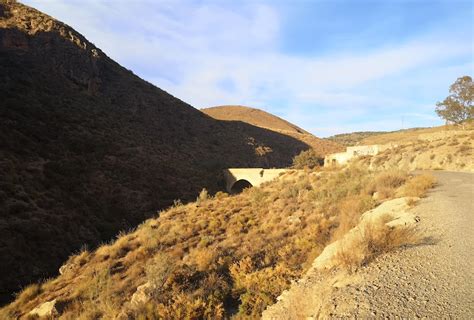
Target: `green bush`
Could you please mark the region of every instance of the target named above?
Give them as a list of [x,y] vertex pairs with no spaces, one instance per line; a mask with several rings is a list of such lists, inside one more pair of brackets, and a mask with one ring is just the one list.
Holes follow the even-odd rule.
[[324,157],[317,153],[312,149],[308,149],[310,150],[303,151],[298,155],[293,158],[293,167],[297,169],[302,169],[306,167],[311,168],[319,167],[324,165]]

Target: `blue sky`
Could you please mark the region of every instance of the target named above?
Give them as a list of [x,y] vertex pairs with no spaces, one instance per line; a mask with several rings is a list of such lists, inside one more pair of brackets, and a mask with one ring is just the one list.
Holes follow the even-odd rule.
[[238,104],[260,108],[284,118],[319,136],[326,136],[338,133],[371,130],[393,130],[410,127],[443,124],[434,112],[435,103],[448,95],[448,88],[460,75],[473,75],[474,68],[473,57],[474,11],[472,1],[400,0],[380,1],[348,0],[304,1],[300,0],[244,1],[96,0],[24,0],[22,1],[72,26],[119,63],[150,82],[198,108],[227,104]]

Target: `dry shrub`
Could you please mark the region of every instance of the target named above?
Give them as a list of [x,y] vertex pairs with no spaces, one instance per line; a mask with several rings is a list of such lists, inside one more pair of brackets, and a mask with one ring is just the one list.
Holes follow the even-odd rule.
[[74,298],[68,301],[63,301],[65,304],[64,314],[61,314],[61,318],[68,319],[115,319],[120,310],[117,298],[113,293],[117,289],[113,286],[115,282],[112,278],[109,268],[102,268],[96,270],[86,279],[78,284],[75,289]]
[[417,204],[419,199],[417,198],[408,198],[406,202],[409,207],[413,207]]
[[143,226],[140,230],[140,239],[142,244],[146,250],[150,253],[152,253],[158,246],[160,242],[160,240],[157,234],[156,229],[158,229],[153,227],[148,224]]
[[334,258],[338,267],[349,272],[350,273],[354,272],[357,268],[361,266],[363,261],[365,260],[365,250],[364,246],[360,243],[354,243],[348,244],[342,244],[341,246],[335,255]]
[[239,308],[239,315],[242,319],[253,318],[258,318],[267,306],[273,304],[275,300],[281,292],[289,287],[291,280],[296,277],[296,273],[287,267],[281,264],[274,267],[259,269],[255,267],[251,259],[247,257],[236,263],[230,267],[230,272],[234,282],[233,292],[241,301]]
[[85,246],[84,248],[82,248],[79,254],[75,256],[73,262],[79,266],[82,266],[89,261],[90,257],[90,253]]
[[246,190],[247,194],[248,195],[251,202],[252,206],[257,207],[258,207],[264,204],[266,198],[266,194],[265,193],[261,188],[257,187],[252,187],[254,188],[249,188]]
[[184,293],[177,293],[167,304],[151,302],[143,306],[134,313],[133,318],[140,320],[167,319],[212,319],[218,320],[223,319],[224,311],[222,304],[217,302],[212,299],[206,301],[200,297],[194,298],[191,296]]
[[423,197],[427,191],[436,185],[436,178],[429,174],[421,174],[423,175],[418,175],[409,180],[400,190],[399,193],[401,196],[418,197]]
[[228,282],[225,276],[221,275],[216,272],[212,272],[207,275],[200,283],[200,289],[202,293],[199,295],[206,297],[215,297],[219,301],[224,301],[227,295],[231,290],[231,286]]
[[218,191],[214,196],[215,199],[224,199],[228,197],[229,195],[227,193],[220,191]]
[[390,190],[394,190],[398,188],[405,183],[408,178],[408,176],[406,172],[398,170],[389,170],[391,171],[386,171],[378,174],[374,179],[369,185],[367,189],[368,193],[372,194],[375,192],[390,193],[389,189]]
[[198,205],[205,201],[209,199],[208,191],[204,188],[203,188],[199,194],[199,195],[196,200],[196,204],[198,204]]
[[385,162],[389,159],[389,153],[387,152],[385,152],[379,155],[380,156],[375,157],[374,164],[375,165],[380,165]]
[[149,283],[151,288],[152,288],[151,295],[154,296],[160,293],[164,286],[168,278],[174,270],[174,265],[169,256],[163,253],[159,253],[149,262],[145,268],[147,282]]
[[404,245],[411,244],[415,244],[421,239],[413,226],[399,226],[393,227],[386,224],[390,219],[387,215],[378,219],[372,223],[366,224],[362,232],[362,237],[363,241],[366,245],[367,251],[366,260],[365,262],[372,260],[373,257]]
[[378,173],[368,185],[365,189],[365,192],[370,195],[377,193],[377,200],[382,200],[386,199],[393,198],[395,194],[397,189],[407,181],[408,177],[407,173],[403,171],[399,170],[391,170],[389,171],[385,171]]
[[464,144],[460,146],[457,152],[462,154],[465,155],[469,155],[472,149],[469,144]]
[[211,265],[212,265],[216,257],[216,254],[215,249],[208,248],[204,248],[196,252],[194,259],[198,270],[201,271],[206,271],[211,269]]
[[452,138],[452,140],[446,145],[451,146],[455,146],[459,144],[459,142],[457,138]]
[[89,282],[83,282],[83,288],[85,292],[85,296],[84,294],[82,295],[86,297],[91,301],[95,301],[102,297],[103,295],[107,293],[108,289],[111,285],[111,281],[110,272],[107,268],[103,268],[94,272]]
[[311,168],[320,167],[324,165],[324,156],[323,156],[312,149],[308,149],[310,150],[303,151],[299,154],[293,158],[293,167],[296,169]]
[[38,296],[42,291],[42,289],[41,284],[34,283],[36,284],[31,284],[23,289],[17,296],[17,303],[26,303]]
[[332,240],[337,240],[341,238],[348,231],[357,225],[361,214],[366,211],[371,209],[375,206],[375,202],[371,196],[367,195],[361,195],[357,196],[353,196],[343,200],[338,204],[339,212],[337,216],[338,220],[338,225],[337,229],[333,232]]
[[343,240],[342,244],[335,257],[338,266],[351,272],[361,266],[373,260],[375,257],[399,247],[406,245],[419,243],[422,238],[419,232],[412,226],[397,226],[393,227],[386,224],[390,220],[390,216],[386,215],[361,226],[360,234],[353,238],[351,242]]

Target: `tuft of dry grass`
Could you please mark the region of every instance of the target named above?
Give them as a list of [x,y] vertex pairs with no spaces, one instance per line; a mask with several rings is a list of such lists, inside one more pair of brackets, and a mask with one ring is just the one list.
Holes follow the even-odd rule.
[[421,234],[416,230],[414,226],[398,226],[394,227],[386,224],[391,218],[388,216],[384,216],[371,222],[363,225],[360,230],[360,234],[350,242],[344,241],[335,256],[338,267],[342,268],[350,272],[352,272],[361,266],[367,264],[378,256],[382,254],[403,246],[418,244],[422,239]]
[[423,197],[429,189],[433,188],[436,184],[436,179],[433,175],[427,174],[421,174],[423,175],[418,175],[409,180],[399,191],[400,196],[417,197]]
[[147,266],[145,267],[146,277],[147,282],[149,283],[152,291],[151,294],[152,297],[156,297],[160,293],[164,286],[166,282],[172,273],[175,267],[169,256],[165,254],[160,253],[148,262]]
[[457,138],[454,138],[446,145],[451,146],[455,146],[459,145],[460,142],[459,141]]
[[389,170],[391,171],[386,171],[379,174],[371,181],[367,187],[367,191],[369,194],[373,194],[378,191],[378,199],[387,199],[393,197],[397,188],[398,188],[402,185],[407,181],[408,177],[407,173],[400,170]]
[[339,205],[340,212],[337,217],[338,221],[338,227],[334,232],[332,236],[332,240],[338,240],[359,222],[360,214],[368,210],[369,210],[375,206],[375,200],[369,195],[360,196],[343,199]]
[[205,201],[209,199],[208,191],[204,188],[203,188],[199,194],[199,195],[196,200],[196,202],[198,205]]
[[42,289],[41,284],[33,283],[35,284],[31,284],[23,289],[17,296],[16,302],[19,303],[26,303],[38,296],[42,291]]
[[[469,155],[471,153],[472,149],[469,144],[462,144],[458,149],[458,151],[457,152],[464,155]],[[466,142],[468,142],[467,140]]]

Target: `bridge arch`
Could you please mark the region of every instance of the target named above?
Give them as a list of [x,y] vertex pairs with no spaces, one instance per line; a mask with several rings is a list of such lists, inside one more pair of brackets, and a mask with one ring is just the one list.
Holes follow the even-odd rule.
[[230,189],[230,193],[232,194],[236,194],[241,193],[244,189],[249,188],[253,186],[248,180],[244,179],[240,179],[240,180],[235,181],[232,185]]
[[263,183],[277,178],[284,173],[288,171],[288,169],[275,169],[253,168],[228,168],[223,171],[226,187],[227,192],[231,194],[239,193],[244,189],[250,187],[258,187]]

